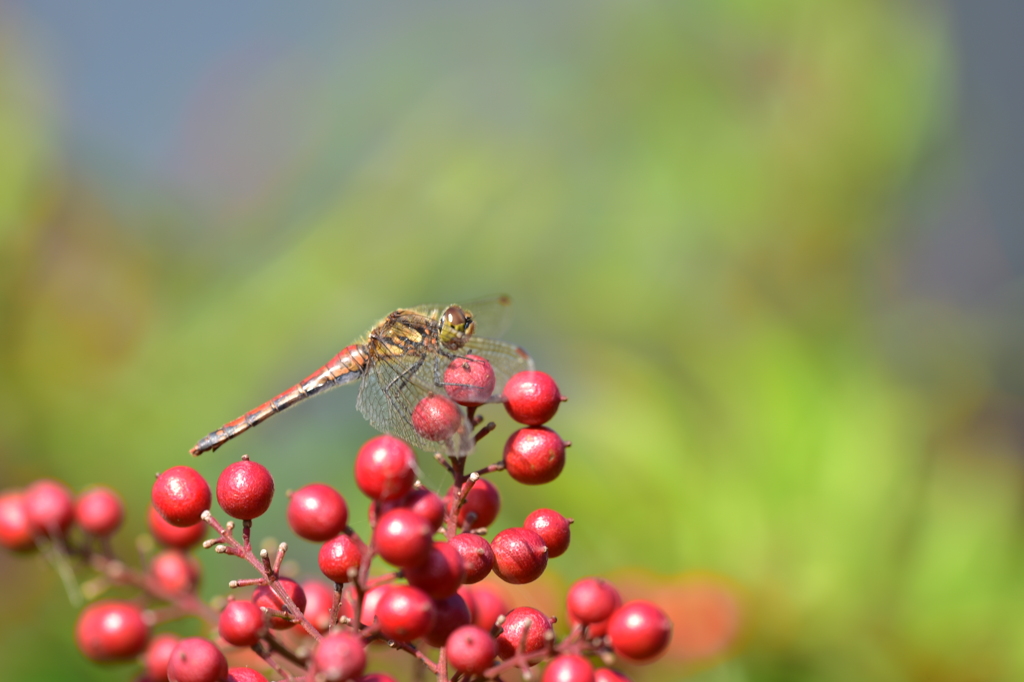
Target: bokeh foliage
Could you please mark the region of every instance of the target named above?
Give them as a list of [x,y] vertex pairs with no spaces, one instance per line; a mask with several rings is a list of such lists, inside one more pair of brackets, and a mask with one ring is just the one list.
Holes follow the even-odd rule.
[[[341,391],[267,424],[212,456],[189,462],[187,449],[199,436],[304,376],[393,307],[507,291],[517,300],[517,320],[508,336],[528,348],[571,398],[552,425],[574,443],[564,477],[543,489],[507,486],[501,524],[518,523],[533,507],[551,505],[576,519],[573,548],[550,568],[558,580],[642,565],[665,579],[694,570],[710,571],[733,584],[743,605],[743,636],[730,658],[691,673],[706,680],[991,680],[1024,678],[1020,464],[1009,441],[991,429],[964,428],[996,390],[984,376],[984,349],[948,310],[939,330],[959,329],[953,342],[909,330],[898,340],[942,359],[908,374],[892,351],[892,258],[904,207],[948,118],[950,63],[940,17],[911,2],[733,2],[575,6],[570,10],[439,16],[403,24],[354,50],[362,67],[320,63],[325,85],[296,130],[281,134],[301,150],[241,205],[194,202],[105,166],[107,159],[67,155],[48,112],[48,81],[19,40],[0,41],[0,484],[14,487],[41,476],[116,486],[133,510],[121,548],[131,552],[154,470],[191,462],[213,480],[226,461],[246,452],[276,473],[280,492],[314,480],[328,480],[357,501],[349,473],[355,448],[372,433],[354,410],[354,391]],[[72,610],[42,560],[0,556],[6,618],[0,625],[0,662],[12,679],[128,679],[130,670],[100,670],[83,661],[71,645]],[[248,122],[288,93],[287,68],[268,68],[237,102],[240,144],[253,143]],[[670,656],[636,679],[678,679],[684,667]],[[204,557],[209,595],[232,576],[223,562]],[[281,495],[263,529],[284,537]],[[494,437],[477,457],[494,459],[502,444]],[[313,550],[302,546],[296,556],[312,568]]]

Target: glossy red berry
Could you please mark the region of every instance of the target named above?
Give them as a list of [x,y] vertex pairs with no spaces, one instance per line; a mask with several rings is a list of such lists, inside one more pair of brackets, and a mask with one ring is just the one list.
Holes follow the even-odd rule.
[[108,536],[118,529],[122,522],[124,509],[121,497],[107,487],[98,486],[90,489],[79,495],[75,503],[75,518],[79,526],[88,533],[102,537]]
[[481,581],[491,572],[494,561],[494,555],[489,542],[482,536],[470,533],[462,533],[450,539],[449,544],[457,550],[461,557],[466,572],[464,584],[472,584]]
[[226,679],[228,670],[227,660],[222,652],[209,640],[199,637],[189,637],[181,640],[171,654],[168,666],[168,679],[172,682],[221,682]]
[[376,615],[383,634],[386,638],[402,642],[408,642],[427,634],[433,626],[436,618],[436,609],[432,600],[425,592],[416,587],[405,585],[393,585],[384,593],[376,607]]
[[494,371],[490,363],[484,358],[472,354],[462,358],[457,358],[451,362],[445,372],[444,379],[445,389],[449,397],[457,403],[467,406],[478,406],[488,402],[494,391],[496,379]]
[[199,580],[200,570],[198,563],[193,557],[178,549],[167,549],[154,556],[147,569],[148,577],[159,590],[170,595],[178,595],[193,592]]
[[312,658],[314,673],[309,679],[325,680],[329,682],[339,682],[352,679],[361,675],[366,665],[366,653],[362,638],[346,632],[335,632],[324,637],[313,652]]
[[538,371],[523,371],[512,376],[504,386],[503,398],[507,412],[517,422],[531,426],[539,426],[550,420],[555,414],[563,399],[554,381],[548,374]]
[[342,584],[351,581],[349,573],[358,571],[362,558],[362,553],[359,545],[346,535],[342,534],[324,543],[319,551],[318,562],[320,569],[328,579],[338,584]]
[[28,486],[23,493],[23,503],[29,523],[35,533],[43,535],[61,535],[70,527],[74,520],[74,507],[72,493],[63,483],[47,479],[41,479]]
[[548,558],[554,558],[560,556],[568,549],[570,542],[570,525],[571,521],[554,510],[542,508],[535,511],[528,515],[522,527],[535,531],[540,536],[548,550]]
[[228,602],[220,614],[218,621],[218,632],[223,639],[230,644],[237,646],[251,646],[257,643],[267,630],[262,610],[254,602],[238,600],[233,600]]
[[[334,590],[321,580],[312,579],[303,582],[301,585],[305,594],[307,603],[303,614],[309,622],[321,632],[327,632],[329,625],[330,611],[334,598]],[[346,612],[347,602],[343,601],[342,606],[343,615],[352,615]]]
[[410,510],[403,508],[396,508],[381,516],[374,530],[374,541],[376,549],[380,556],[393,565],[404,568],[414,566],[425,561],[433,546],[431,524],[423,517]]
[[320,483],[315,483],[303,487],[291,494],[286,513],[288,522],[293,531],[302,538],[313,541],[324,541],[333,538],[345,529],[348,519],[348,510],[344,498],[333,487]]
[[210,508],[211,492],[207,483],[197,471],[187,466],[175,466],[159,475],[152,488],[152,503],[163,518],[171,524],[180,527],[190,526],[200,522],[202,513]]
[[152,682],[167,682],[167,669],[172,651],[181,639],[177,635],[170,633],[162,633],[154,637],[146,648],[144,656],[144,664],[146,672]]
[[[268,585],[262,585],[255,588],[251,600],[256,606],[284,612],[288,611],[284,603]],[[299,611],[304,611],[306,604],[306,598],[301,586],[292,579],[281,577],[277,582],[297,607]],[[273,616],[270,620],[270,628],[275,629],[286,629],[292,627],[295,623],[283,617]]]
[[[586,635],[588,639],[592,639],[604,637],[607,633],[611,617],[610,614],[608,618],[587,624]],[[622,605],[622,601],[617,589],[613,593],[614,606],[612,613]],[[570,611],[570,621],[575,624],[577,622]]]
[[[475,482],[469,491],[458,513],[457,521],[460,528],[466,528],[468,522],[468,529],[484,528],[490,525],[496,518],[500,509],[500,496],[496,487],[488,480],[481,478]],[[446,504],[450,507],[454,498],[454,490],[450,490],[445,499]]]
[[574,654],[562,654],[551,661],[546,668],[540,682],[594,682],[594,669],[590,662],[582,656]]
[[397,438],[386,434],[372,438],[363,445],[357,454],[355,464],[355,480],[361,491],[372,499],[379,501],[393,500],[400,498],[410,491],[416,479],[414,453],[409,445]]
[[595,682],[632,682],[632,680],[621,672],[608,668],[600,668],[594,671],[594,678]]
[[7,491],[0,495],[0,544],[8,549],[18,551],[32,549],[35,545],[34,537],[25,506],[23,494],[16,491]]
[[499,617],[507,613],[509,609],[506,601],[485,582],[471,587],[467,586],[460,588],[459,593],[464,599],[469,607],[473,623],[486,631],[490,632]]
[[180,527],[172,525],[162,517],[154,507],[150,506],[148,511],[147,518],[150,531],[156,541],[163,545],[182,549],[186,549],[202,541],[207,532],[208,525],[202,521],[189,526]]
[[384,584],[372,588],[365,593],[360,614],[360,622],[365,626],[369,627],[373,625],[376,617],[376,609],[382,597],[391,589],[392,585],[388,584]]
[[495,559],[493,570],[500,579],[513,584],[525,584],[537,579],[544,571],[547,565],[548,553],[542,538],[534,531],[524,528],[513,527],[503,530],[496,535],[491,544]]
[[77,646],[85,656],[95,661],[111,661],[131,659],[140,654],[146,647],[150,631],[143,619],[141,609],[134,604],[122,601],[104,601],[94,603],[86,607],[81,613],[76,624],[75,635]]
[[572,621],[584,624],[596,623],[607,620],[615,609],[621,604],[617,590],[609,583],[601,578],[590,577],[579,580],[570,587],[567,596],[567,611]]
[[473,625],[465,625],[456,629],[449,635],[446,645],[447,649],[448,661],[456,670],[466,675],[478,675],[482,673],[492,665],[497,654],[497,644],[494,638],[490,636],[489,631]]
[[[400,499],[387,502],[379,503],[377,513],[381,515],[395,508],[405,508],[422,516],[430,522],[432,529],[436,532],[443,523],[445,510],[444,503],[436,493],[427,489],[419,488],[411,491]],[[376,523],[373,504],[371,506],[371,526]]]
[[553,629],[550,619],[538,610],[531,607],[519,607],[511,610],[506,616],[501,634],[496,638],[499,657],[504,660],[512,656],[522,644],[526,653],[542,649],[545,645],[545,634]]
[[431,646],[438,647],[444,646],[450,634],[457,628],[471,623],[471,616],[467,604],[459,594],[454,594],[445,599],[435,601],[436,617],[434,626],[425,637],[426,642]]
[[439,395],[431,395],[424,398],[416,405],[411,416],[412,425],[417,434],[429,441],[441,442],[447,440],[457,432],[463,421],[463,416],[457,405],[449,398]]
[[260,673],[250,668],[244,667],[229,668],[227,675],[227,682],[268,682],[266,677]]
[[398,682],[398,680],[392,676],[381,673],[373,673],[364,675],[356,679],[355,682]]
[[546,427],[540,426],[519,429],[510,436],[504,447],[503,461],[506,469],[511,477],[518,482],[529,485],[537,485],[547,483],[557,478],[564,468],[565,462],[565,444],[557,433]]
[[260,464],[244,458],[229,465],[220,474],[216,488],[217,501],[228,515],[241,520],[250,520],[258,517],[267,511],[272,501],[275,488],[273,478],[267,468]]
[[432,599],[444,599],[455,594],[464,581],[465,571],[459,552],[447,542],[436,542],[428,553],[424,561],[417,565],[407,567],[402,571],[410,584],[424,590]]
[[608,625],[608,634],[613,648],[618,655],[635,660],[647,660],[659,655],[667,646],[671,638],[672,624],[665,612],[651,602],[644,600],[634,600],[625,604],[613,612]]

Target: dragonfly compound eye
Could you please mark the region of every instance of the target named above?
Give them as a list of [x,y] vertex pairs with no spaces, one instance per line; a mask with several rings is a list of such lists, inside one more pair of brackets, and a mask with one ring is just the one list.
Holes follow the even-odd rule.
[[471,334],[475,326],[472,320],[460,306],[451,306],[444,311],[442,318],[442,325],[440,334],[442,343],[451,346],[460,346],[464,336]]

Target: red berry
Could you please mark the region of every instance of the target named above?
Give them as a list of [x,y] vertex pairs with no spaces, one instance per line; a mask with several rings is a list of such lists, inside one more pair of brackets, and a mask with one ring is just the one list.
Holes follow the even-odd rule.
[[550,662],[544,672],[541,682],[594,682],[594,672],[593,667],[587,659],[579,655],[573,654],[564,654],[557,657]]
[[503,660],[512,656],[522,644],[526,653],[542,649],[545,645],[545,633],[552,630],[552,625],[550,619],[538,610],[531,607],[519,607],[511,610],[507,615],[502,627],[502,632],[497,638],[498,654]]
[[[251,600],[256,606],[284,612],[288,612],[287,608],[275,592],[267,585],[260,585],[255,588]],[[306,598],[301,586],[290,578],[280,577],[277,582],[293,602],[299,611],[304,611],[306,604]],[[275,629],[286,629],[292,627],[295,623],[283,617],[275,616],[270,618],[270,628]]]
[[635,660],[647,660],[659,655],[667,646],[671,638],[672,624],[665,612],[653,603],[643,600],[634,600],[625,604],[614,612],[609,620],[608,632],[613,648],[618,655]]
[[497,643],[488,631],[474,625],[465,625],[454,630],[449,636],[446,642],[448,661],[455,669],[466,675],[478,675],[482,673],[492,665],[497,654]]
[[177,645],[180,639],[176,634],[164,633],[154,637],[145,650],[144,661],[146,672],[152,682],[167,682],[167,669],[172,651]]
[[565,465],[565,444],[557,433],[543,426],[519,429],[510,436],[504,447],[503,459],[506,469],[512,478],[518,482],[529,485],[535,485],[547,483],[558,477]]
[[27,550],[35,546],[34,537],[25,506],[23,493],[15,491],[7,491],[0,495],[0,544],[10,550]]
[[463,416],[457,405],[451,400],[443,396],[433,394],[424,398],[416,405],[411,416],[411,422],[417,434],[430,441],[440,442],[446,440],[455,434],[463,423]]
[[[475,529],[487,527],[495,520],[500,509],[500,496],[495,486],[488,480],[482,478],[476,481],[466,496],[465,500],[459,510],[457,521],[460,528],[465,528],[468,522],[468,529]],[[446,505],[450,508],[454,498],[454,488],[445,497]]]
[[167,549],[157,554],[150,563],[147,570],[149,577],[161,591],[171,595],[178,595],[192,592],[198,584],[200,569],[194,558],[177,549]]
[[267,467],[244,458],[240,461],[230,464],[220,474],[216,488],[217,500],[226,513],[235,518],[243,520],[250,520],[258,517],[267,511],[272,501],[274,493],[274,481]]
[[47,479],[43,479],[35,482],[26,488],[23,495],[23,502],[29,523],[35,533],[45,535],[62,535],[74,521],[74,506],[71,492],[63,483]]
[[375,506],[371,505],[370,509],[371,517],[371,525],[375,524],[375,514],[383,514],[395,508],[406,508],[424,517],[430,522],[432,529],[436,532],[443,523],[445,510],[444,503],[438,495],[432,491],[421,488],[413,490],[398,500],[378,503],[379,510],[375,510]]
[[507,412],[517,422],[531,426],[539,426],[550,420],[555,414],[563,399],[554,381],[548,374],[538,371],[523,371],[512,376],[504,387],[503,398]]
[[[592,639],[604,637],[607,633],[611,615],[608,618],[587,624],[586,635],[588,639]],[[613,589],[613,593],[614,607],[612,613],[622,605],[622,601],[618,591]],[[575,625],[575,620],[570,612],[570,619]]]
[[307,679],[322,679],[332,682],[350,680],[362,674],[366,664],[366,653],[362,638],[346,632],[335,632],[323,638],[313,653],[312,658],[314,672]]
[[323,483],[315,483],[306,486],[292,493],[287,508],[287,520],[293,531],[302,538],[313,541],[323,541],[333,538],[344,530],[347,524],[348,511],[345,499],[333,488]]
[[444,377],[445,390],[450,398],[461,405],[470,406],[478,406],[488,402],[494,390],[496,380],[494,371],[490,363],[484,358],[472,354],[462,358],[458,358],[452,361],[446,370]]
[[381,673],[373,673],[364,675],[356,679],[355,682],[398,682],[396,679],[388,675]]
[[469,584],[476,583],[484,579],[491,571],[494,561],[494,555],[490,544],[482,536],[470,533],[462,533],[450,539],[449,544],[457,550],[461,556],[466,573],[464,583]]
[[190,526],[201,521],[201,514],[210,508],[211,494],[208,484],[196,470],[186,466],[175,466],[159,475],[152,488],[152,500],[154,506],[163,518],[173,525],[180,527]]
[[423,517],[408,509],[398,508],[390,511],[382,516],[374,530],[374,541],[376,549],[380,556],[393,565],[405,568],[416,565],[425,561],[433,545],[432,539],[433,531],[429,522]]
[[106,487],[96,486],[79,495],[75,504],[75,517],[78,524],[87,532],[100,537],[108,536],[118,529],[123,519],[123,504],[119,496],[113,491]]
[[594,671],[594,682],[632,682],[630,678],[618,671],[608,668],[600,668]]
[[466,603],[460,595],[454,594],[445,599],[437,600],[434,603],[437,615],[434,626],[425,637],[427,643],[435,647],[444,646],[450,634],[457,628],[471,623],[471,616]]
[[154,507],[150,506],[148,512],[148,523],[151,533],[156,541],[163,545],[182,549],[186,549],[202,541],[207,531],[207,524],[202,521],[189,526],[179,527],[171,524],[162,517]]
[[327,578],[339,585],[350,581],[349,571],[358,571],[362,558],[362,553],[359,546],[347,535],[342,534],[324,543],[321,548],[318,557],[318,563],[321,570]]
[[526,528],[534,531],[541,537],[548,550],[548,558],[554,558],[564,554],[570,544],[570,526],[571,520],[567,519],[556,511],[542,508],[534,511],[527,517],[523,525]]
[[[321,632],[327,632],[329,625],[330,611],[334,598],[334,590],[321,580],[312,579],[303,582],[301,586],[305,594],[307,603],[303,614],[311,624]],[[342,601],[342,612],[346,610],[347,602]],[[351,615],[349,612],[343,615]]]
[[499,616],[508,612],[508,606],[503,598],[485,583],[470,587],[465,586],[459,590],[459,594],[463,597],[470,609],[474,624],[489,632],[494,626]]
[[459,552],[446,542],[436,542],[421,564],[404,568],[403,572],[410,584],[424,590],[432,599],[444,599],[455,594],[464,581],[465,575],[465,569]]
[[360,614],[360,622],[367,627],[373,626],[377,607],[382,597],[391,589],[392,585],[386,584],[373,587],[365,593]]
[[230,644],[237,646],[251,646],[257,643],[265,633],[267,628],[264,618],[264,614],[258,606],[252,602],[239,600],[233,600],[228,602],[224,609],[220,614],[218,622],[218,632],[223,639]]
[[384,593],[376,607],[376,617],[386,638],[402,642],[408,642],[427,634],[433,626],[436,618],[436,610],[432,600],[425,592],[416,587],[404,585],[393,585]]
[[386,434],[372,438],[363,445],[357,454],[355,464],[355,480],[361,491],[373,500],[382,501],[398,499],[411,490],[416,479],[414,454],[410,446],[397,438]]
[[507,528],[497,534],[491,543],[495,559],[493,570],[496,575],[507,583],[518,584],[529,583],[538,578],[547,567],[548,553],[543,540],[536,532],[525,528]]
[[227,682],[268,682],[266,677],[260,673],[250,668],[244,667],[235,667],[229,669],[227,675]]
[[168,677],[171,682],[219,682],[227,678],[228,666],[224,654],[209,640],[198,637],[189,637],[181,640],[171,653],[168,669]]
[[76,624],[75,633],[77,646],[84,655],[95,661],[129,660],[140,654],[146,647],[149,635],[149,630],[142,617],[141,609],[133,603],[119,601],[104,601],[89,605],[81,613]]
[[596,623],[607,620],[615,609],[621,604],[617,591],[611,584],[600,578],[591,577],[579,580],[570,587],[567,596],[567,611],[571,620],[584,624]]

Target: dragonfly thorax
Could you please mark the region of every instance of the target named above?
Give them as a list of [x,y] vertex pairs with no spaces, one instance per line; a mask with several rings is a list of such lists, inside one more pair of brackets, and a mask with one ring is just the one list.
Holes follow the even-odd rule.
[[475,325],[471,313],[456,305],[451,305],[441,315],[441,325],[439,336],[441,343],[450,350],[459,350],[465,343],[466,339],[472,335],[475,329]]

